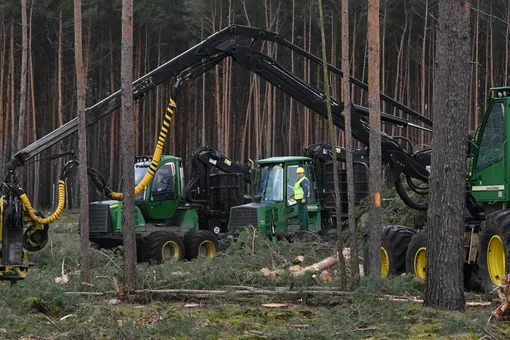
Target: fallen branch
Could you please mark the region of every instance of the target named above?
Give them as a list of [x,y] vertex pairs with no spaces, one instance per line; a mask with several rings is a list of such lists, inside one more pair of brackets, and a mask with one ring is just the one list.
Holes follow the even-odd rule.
[[[182,289],[143,289],[141,290],[135,290],[133,294],[174,295],[198,297],[203,296],[224,296],[228,295],[237,296],[251,296],[249,295],[258,296],[267,295],[271,296],[278,295],[300,295],[313,294],[318,295],[341,296],[349,295],[352,293],[348,292],[335,290],[303,290],[299,291],[289,290],[238,290],[234,291],[222,290],[204,290]],[[71,295],[100,296],[117,293],[114,291],[110,291],[108,292],[66,292],[65,294]]]
[[[424,300],[417,297],[396,296],[388,295],[384,295],[384,298],[379,298],[379,300],[384,300],[385,298],[391,301],[410,302],[416,303],[420,303],[420,304],[424,303]],[[466,307],[484,307],[491,306],[492,302],[483,302],[477,301],[469,302],[470,301],[466,302]]]
[[[306,288],[302,290],[289,290],[283,287],[273,290],[256,289],[240,290],[209,290],[187,289],[146,289],[136,290],[131,294],[136,295],[148,294],[157,295],[168,295],[194,297],[208,297],[213,296],[217,297],[226,296],[280,296],[289,295],[293,296],[312,295],[339,296],[351,296],[352,292],[331,289],[327,290],[323,287],[318,287]],[[417,297],[403,296],[384,295],[378,300],[386,300],[404,302],[423,303],[423,299]],[[107,292],[65,292],[65,294],[72,295],[95,296],[103,296],[117,293],[114,291]],[[483,307],[490,306],[491,302],[469,301],[465,303],[467,307]]]

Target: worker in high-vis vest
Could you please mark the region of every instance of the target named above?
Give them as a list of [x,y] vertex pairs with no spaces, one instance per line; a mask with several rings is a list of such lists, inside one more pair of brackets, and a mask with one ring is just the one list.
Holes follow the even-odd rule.
[[300,230],[308,230],[308,223],[307,200],[309,196],[309,182],[304,174],[304,170],[302,167],[298,167],[296,172],[298,179],[295,184],[293,193],[291,196],[298,204],[298,215]]

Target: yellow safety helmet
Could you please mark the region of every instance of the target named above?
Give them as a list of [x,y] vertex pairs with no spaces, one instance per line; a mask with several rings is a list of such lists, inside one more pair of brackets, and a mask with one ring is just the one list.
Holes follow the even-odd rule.
[[300,167],[298,167],[296,171],[296,174],[303,173],[304,173],[304,168]]

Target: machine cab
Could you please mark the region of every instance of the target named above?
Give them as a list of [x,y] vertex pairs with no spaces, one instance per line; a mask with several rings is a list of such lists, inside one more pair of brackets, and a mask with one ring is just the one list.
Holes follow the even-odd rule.
[[507,202],[509,197],[508,190],[507,176],[508,146],[507,140],[509,132],[509,119],[510,87],[506,88],[491,88],[491,98],[488,105],[487,110],[478,132],[476,138],[473,148],[470,170],[470,189],[472,194],[477,201],[481,203],[500,203]]
[[260,174],[258,186],[258,194],[262,202],[285,202],[286,206],[292,206],[296,204],[292,197],[294,186],[298,179],[296,171],[299,166],[305,168],[305,175],[310,183],[309,189],[308,204],[317,204],[317,198],[314,169],[309,158],[305,157],[275,157],[259,161],[260,169]]
[[296,171],[299,167],[303,167],[305,171],[305,176],[309,182],[309,190],[307,200],[307,209],[309,217],[309,229],[311,231],[320,229],[320,213],[315,175],[312,161],[309,157],[293,156],[286,157],[276,157],[259,160],[260,172],[258,187],[258,194],[261,204],[276,204],[274,209],[278,209],[278,214],[274,214],[264,219],[279,220],[278,230],[287,232],[291,232],[299,228],[298,211],[298,202],[292,198],[294,187],[298,179]]
[[[183,171],[180,158],[171,156],[162,156],[153,177],[143,191],[135,197],[135,205],[140,208],[145,220],[154,220],[166,219],[173,215],[180,203],[182,197],[183,183]],[[135,185],[138,185],[143,179],[148,171],[151,160],[146,157],[137,157],[135,164]]]

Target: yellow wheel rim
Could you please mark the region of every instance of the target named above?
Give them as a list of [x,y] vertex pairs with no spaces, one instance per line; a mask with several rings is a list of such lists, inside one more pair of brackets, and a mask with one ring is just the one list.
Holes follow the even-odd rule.
[[216,253],[216,249],[214,245],[211,241],[207,240],[201,243],[198,249],[198,255],[201,256],[205,256],[210,258],[214,257]]
[[162,250],[162,261],[165,263],[174,260],[178,260],[180,255],[180,251],[179,247],[176,242],[172,241],[168,241],[163,245]]
[[505,252],[502,240],[499,236],[495,235],[491,237],[488,245],[487,254],[487,262],[489,275],[492,281],[496,285],[500,285],[505,274],[506,264],[505,256]]
[[421,247],[416,251],[414,259],[414,272],[415,276],[421,279],[425,279],[426,275],[426,249],[425,247]]
[[382,246],[381,249],[381,276],[383,277],[387,277],[389,272],[389,259],[388,255],[386,251]]

